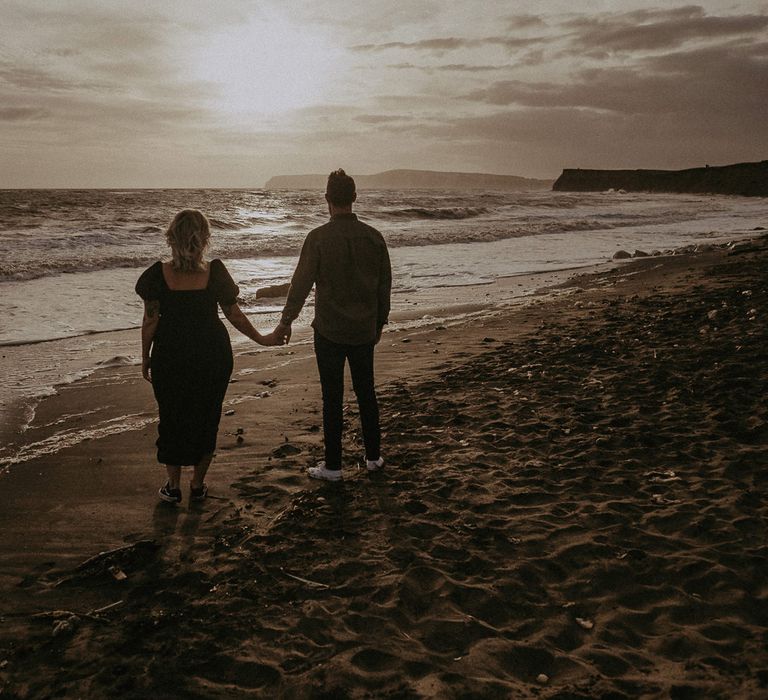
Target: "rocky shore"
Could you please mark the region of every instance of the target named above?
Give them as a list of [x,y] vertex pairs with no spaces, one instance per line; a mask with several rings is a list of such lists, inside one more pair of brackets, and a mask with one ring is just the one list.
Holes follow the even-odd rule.
[[611,170],[565,169],[553,186],[554,191],[597,191],[620,190],[636,192],[663,192],[678,193],[719,194],[768,197],[768,161],[721,166],[710,166],[673,171],[665,170]]

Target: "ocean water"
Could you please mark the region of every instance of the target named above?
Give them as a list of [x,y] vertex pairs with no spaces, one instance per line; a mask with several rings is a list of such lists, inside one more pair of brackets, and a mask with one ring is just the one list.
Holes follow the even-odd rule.
[[[101,366],[137,362],[137,346],[113,331],[139,327],[143,308],[132,287],[143,268],[167,254],[163,230],[181,208],[199,208],[208,215],[213,229],[210,257],[223,257],[241,288],[242,305],[260,328],[268,329],[282,306],[283,299],[257,298],[258,289],[289,281],[306,232],[328,220],[322,193],[299,191],[169,189],[165,190],[0,190],[0,346],[3,370],[0,374],[0,422],[19,399],[29,399],[54,392],[57,384],[74,381]],[[719,242],[748,236],[755,227],[768,226],[768,199],[716,196],[538,192],[361,191],[355,211],[361,219],[380,229],[389,245],[394,275],[393,310],[406,309],[410,294],[428,289],[489,283],[503,277],[584,267],[609,260],[617,249],[660,251],[706,242]],[[311,316],[311,301],[300,321],[307,323]]]

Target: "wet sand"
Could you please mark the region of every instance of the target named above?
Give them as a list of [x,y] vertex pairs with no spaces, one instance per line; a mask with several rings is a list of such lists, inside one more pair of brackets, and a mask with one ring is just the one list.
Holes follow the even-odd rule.
[[[437,324],[385,336],[377,358],[387,468],[371,475],[353,467],[360,443],[356,408],[350,402],[345,434],[346,479],[343,484],[310,483],[303,471],[321,455],[319,394],[310,346],[301,342],[268,357],[259,352],[231,388],[209,500],[198,506],[166,507],[153,499],[159,475],[151,463],[154,426],[93,439],[20,466],[5,478],[0,545],[0,697],[233,697],[662,698],[759,697],[768,692],[768,447],[768,323],[768,239],[736,254],[720,247],[701,255],[645,258],[609,271],[579,276],[558,293],[454,325]],[[152,397],[130,368],[117,368],[109,375],[78,383],[38,408],[39,439],[44,441],[57,421],[90,406],[150,417]],[[98,422],[91,415],[79,418],[89,430]]]

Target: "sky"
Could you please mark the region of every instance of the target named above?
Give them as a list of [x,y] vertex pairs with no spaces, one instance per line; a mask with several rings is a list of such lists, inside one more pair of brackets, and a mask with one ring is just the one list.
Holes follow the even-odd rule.
[[555,179],[564,168],[681,168],[768,159],[768,1],[657,5],[626,0],[563,1],[327,0],[0,0],[0,187],[261,187],[272,174],[326,173],[339,166],[356,175],[398,168],[482,172]]

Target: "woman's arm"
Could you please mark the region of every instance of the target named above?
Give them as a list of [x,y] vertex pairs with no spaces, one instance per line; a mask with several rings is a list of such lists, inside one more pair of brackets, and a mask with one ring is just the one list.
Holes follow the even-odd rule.
[[225,316],[234,327],[249,338],[262,345],[274,345],[274,340],[273,334],[263,335],[252,325],[250,321],[240,308],[238,304],[236,303],[231,305],[220,305],[223,311]]
[[141,333],[142,347],[142,375],[146,381],[151,382],[150,366],[150,351],[157,328],[159,320],[160,301],[154,300],[144,302],[144,313],[142,321]]

